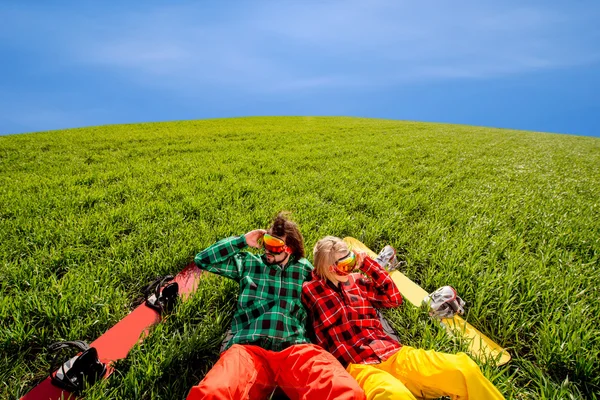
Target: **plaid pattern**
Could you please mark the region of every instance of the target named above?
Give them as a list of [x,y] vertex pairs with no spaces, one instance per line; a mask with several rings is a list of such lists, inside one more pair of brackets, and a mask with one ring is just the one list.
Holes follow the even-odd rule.
[[224,349],[234,344],[254,344],[268,350],[279,351],[293,344],[310,343],[306,336],[307,313],[301,302],[302,283],[310,278],[313,266],[306,258],[295,260],[292,255],[285,267],[266,264],[264,257],[240,250],[247,246],[245,235],[241,236],[223,239],[196,255],[195,263],[200,268],[235,280],[240,283],[238,301],[231,328],[233,335]]
[[351,363],[374,364],[384,361],[401,348],[400,344],[385,333],[375,308],[394,307],[402,304],[402,297],[389,274],[371,258],[366,257],[361,269],[368,277],[358,273],[350,274],[348,282],[335,285],[325,278],[303,283],[302,300],[308,310],[314,332],[316,343],[330,352],[344,365]]

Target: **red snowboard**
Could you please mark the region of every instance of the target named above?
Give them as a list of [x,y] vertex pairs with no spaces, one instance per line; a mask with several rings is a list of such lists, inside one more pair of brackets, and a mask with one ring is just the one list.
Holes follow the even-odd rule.
[[[89,345],[97,350],[99,360],[107,365],[107,370],[102,379],[106,379],[112,372],[112,363],[125,358],[133,346],[147,336],[151,327],[161,321],[161,315],[157,310],[142,304],[93,342]],[[75,400],[76,396],[66,390],[60,388],[51,383],[50,375],[20,399],[23,400]],[[182,301],[196,290],[198,280],[204,271],[200,270],[192,262],[172,280],[179,285],[179,295]]]

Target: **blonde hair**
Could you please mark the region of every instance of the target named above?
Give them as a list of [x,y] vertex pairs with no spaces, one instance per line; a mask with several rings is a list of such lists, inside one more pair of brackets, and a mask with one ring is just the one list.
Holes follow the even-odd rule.
[[315,273],[322,278],[329,278],[334,274],[330,271],[330,267],[340,258],[346,255],[349,250],[347,244],[340,238],[332,236],[327,236],[317,242],[313,250],[314,258],[313,264],[315,268]]

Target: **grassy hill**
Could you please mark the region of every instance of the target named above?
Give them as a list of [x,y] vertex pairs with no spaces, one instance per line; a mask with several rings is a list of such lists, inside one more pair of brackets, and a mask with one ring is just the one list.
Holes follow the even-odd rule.
[[[385,244],[392,244],[406,263],[405,273],[429,291],[446,284],[453,285],[467,303],[467,320],[512,352],[513,361],[503,368],[483,364],[484,372],[508,398],[527,399],[599,398],[600,384],[600,268],[600,140],[593,138],[451,125],[354,118],[249,118],[108,126],[0,137],[0,383],[0,398],[18,398],[48,374],[52,357],[45,348],[54,341],[82,339],[91,342],[130,311],[144,286],[158,275],[178,272],[199,251],[221,238],[266,226],[277,210],[289,210],[301,227],[309,250],[324,235],[355,236],[377,251]],[[218,346],[230,321],[238,284],[218,277],[204,278],[196,296],[184,304],[131,353],[110,379],[88,390],[86,399],[125,398],[184,398],[189,388],[200,380],[218,356]],[[465,347],[450,341],[424,311],[407,306],[386,313],[405,344],[450,352],[459,352]]]

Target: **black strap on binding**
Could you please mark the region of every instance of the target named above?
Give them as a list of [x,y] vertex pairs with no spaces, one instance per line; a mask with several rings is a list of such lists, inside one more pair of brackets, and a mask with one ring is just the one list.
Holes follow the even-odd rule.
[[86,385],[92,385],[106,374],[106,365],[99,360],[97,351],[94,347],[90,347],[83,341],[65,341],[54,343],[48,347],[50,351],[55,352],[68,348],[76,348],[81,351],[81,354],[77,355],[61,365],[54,374],[54,370],[58,354],[56,354],[52,364],[51,381],[54,385],[59,387],[72,393],[77,393],[83,390]]
[[[171,282],[174,278],[171,274],[166,276],[159,278],[152,283],[143,291],[146,298],[145,304],[149,307],[153,308],[161,314],[165,312],[170,312],[174,307],[177,301],[179,292],[179,287],[177,282]],[[168,285],[162,286],[169,281]]]

